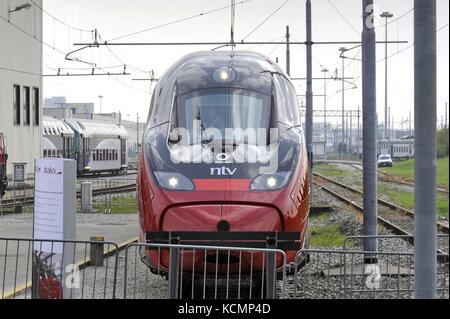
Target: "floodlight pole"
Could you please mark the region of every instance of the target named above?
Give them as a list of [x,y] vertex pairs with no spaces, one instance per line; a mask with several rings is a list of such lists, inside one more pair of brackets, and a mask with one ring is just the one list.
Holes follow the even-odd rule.
[[[374,21],[374,9],[373,0],[363,0],[362,14],[363,18],[362,45],[362,94],[363,124],[363,191],[364,191],[363,204],[364,209],[363,216],[363,234],[367,236],[377,236],[377,163],[376,134],[377,130],[376,125],[377,120],[376,107],[376,37]],[[366,238],[364,241],[364,251],[369,252],[377,252],[377,238]],[[363,261],[367,264],[373,264],[378,262],[377,254],[366,254]]]
[[[311,169],[313,165],[313,143],[312,139],[313,123],[313,102],[312,79],[312,29],[311,0],[306,0],[306,39],[307,65],[307,78],[306,101],[306,117],[305,121],[306,141],[307,151]],[[310,174],[310,178],[311,186],[313,181],[312,174]]]
[[414,146],[415,150],[414,173],[415,185],[414,189],[415,203],[415,217],[414,258],[415,276],[414,280],[415,298],[422,299],[433,299],[437,297],[437,275],[436,271],[437,249],[436,204],[436,160],[437,155],[436,136],[437,103],[436,80],[436,0],[414,0],[414,65],[415,127]]

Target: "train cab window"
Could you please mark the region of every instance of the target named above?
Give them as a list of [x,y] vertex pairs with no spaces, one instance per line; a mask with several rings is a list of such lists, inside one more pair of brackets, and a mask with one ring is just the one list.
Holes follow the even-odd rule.
[[[172,124],[176,127],[186,129],[190,134],[190,141],[182,143],[190,145],[199,144],[203,134],[193,134],[195,129],[199,129],[202,131],[214,132],[214,140],[218,137],[225,143],[233,143],[237,141],[227,141],[230,137],[227,129],[241,129],[244,131],[248,129],[255,129],[255,133],[259,129],[268,129],[270,125],[271,111],[271,96],[257,92],[248,90],[223,88],[221,89],[208,89],[200,90],[181,95],[175,99],[172,115]],[[255,135],[252,141],[245,141],[251,144],[259,144],[258,138],[258,134],[253,134]],[[194,136],[199,137],[194,142]]]

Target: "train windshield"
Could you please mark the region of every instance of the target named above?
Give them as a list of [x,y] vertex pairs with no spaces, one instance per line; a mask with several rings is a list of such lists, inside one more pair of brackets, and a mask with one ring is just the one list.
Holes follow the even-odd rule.
[[[244,141],[253,144],[260,144],[262,141],[259,133],[266,131],[270,127],[272,110],[272,100],[271,96],[249,90],[222,88],[220,89],[210,89],[200,90],[181,95],[175,98],[172,116],[172,123],[175,128],[186,130],[189,136],[187,145],[200,144],[203,140],[208,139],[220,140],[224,143],[235,143],[228,137],[237,130],[246,131],[251,138]],[[196,134],[197,130],[201,134]]]

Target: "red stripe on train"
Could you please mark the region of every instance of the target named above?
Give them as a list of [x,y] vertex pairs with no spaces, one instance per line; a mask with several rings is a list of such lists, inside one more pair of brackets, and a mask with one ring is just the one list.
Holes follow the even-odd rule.
[[230,190],[235,191],[248,191],[252,179],[194,179],[196,190],[203,191],[207,190],[216,191]]

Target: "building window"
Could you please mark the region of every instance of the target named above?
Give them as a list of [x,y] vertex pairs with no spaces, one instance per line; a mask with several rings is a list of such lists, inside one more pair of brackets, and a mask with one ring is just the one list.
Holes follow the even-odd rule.
[[13,88],[13,121],[14,125],[20,125],[20,86],[18,85],[14,85]]
[[30,88],[28,87],[23,87],[23,123],[25,126],[29,126],[30,124]]
[[39,88],[33,88],[33,95],[32,99],[33,105],[33,123],[35,126],[39,126],[40,116],[40,107],[39,109],[40,103]]

